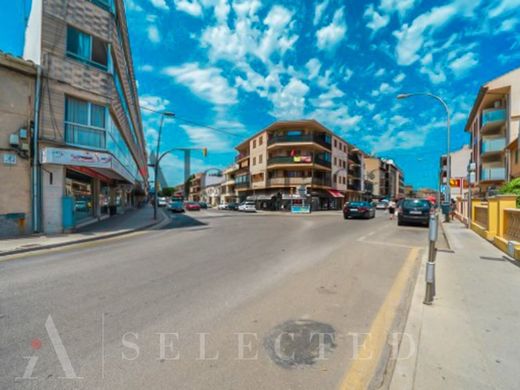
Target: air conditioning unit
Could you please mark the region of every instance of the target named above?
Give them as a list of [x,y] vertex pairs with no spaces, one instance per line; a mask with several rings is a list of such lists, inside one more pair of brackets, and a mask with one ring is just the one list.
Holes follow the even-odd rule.
[[20,142],[19,135],[17,134],[11,134],[9,137],[9,143],[11,147],[18,147]]

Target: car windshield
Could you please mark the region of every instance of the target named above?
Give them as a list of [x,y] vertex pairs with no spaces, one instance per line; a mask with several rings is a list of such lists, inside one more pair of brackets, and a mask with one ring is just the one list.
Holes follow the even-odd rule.
[[411,199],[409,200],[405,200],[403,203],[402,207],[407,208],[415,208],[419,207],[424,208],[428,208],[430,207],[430,203],[426,200],[422,199]]
[[347,205],[350,207],[367,207],[369,206],[368,202],[351,202]]

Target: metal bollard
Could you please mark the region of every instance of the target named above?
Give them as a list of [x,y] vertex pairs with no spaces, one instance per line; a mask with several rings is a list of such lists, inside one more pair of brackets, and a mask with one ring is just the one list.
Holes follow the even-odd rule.
[[433,299],[435,295],[435,267],[436,249],[435,245],[438,237],[438,213],[430,215],[429,226],[429,239],[428,260],[426,270],[426,288],[425,297],[423,303],[429,305],[433,304]]

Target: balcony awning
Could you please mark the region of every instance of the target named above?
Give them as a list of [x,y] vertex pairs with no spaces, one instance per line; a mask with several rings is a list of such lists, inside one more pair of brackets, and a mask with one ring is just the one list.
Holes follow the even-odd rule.
[[341,192],[334,190],[327,190],[327,191],[332,197],[337,198],[343,198],[344,196]]

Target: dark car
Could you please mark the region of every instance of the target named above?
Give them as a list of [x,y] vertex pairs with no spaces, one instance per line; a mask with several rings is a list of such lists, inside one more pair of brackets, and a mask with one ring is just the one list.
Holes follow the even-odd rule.
[[185,207],[187,211],[200,211],[201,208],[198,202],[192,202],[190,201],[185,203]]
[[206,209],[208,208],[208,204],[205,202],[198,202],[200,206],[201,209]]
[[228,203],[227,208],[228,210],[232,210],[236,211],[238,210],[238,206],[239,206],[237,203],[231,202],[232,203]]
[[425,199],[405,199],[401,204],[398,213],[398,225],[409,224],[415,223],[420,224],[427,226],[429,225],[429,220],[432,207],[431,203]]
[[355,202],[347,202],[343,209],[343,214],[345,219],[352,218],[364,218],[369,219],[375,217],[376,210],[372,203],[364,201],[359,201]]

